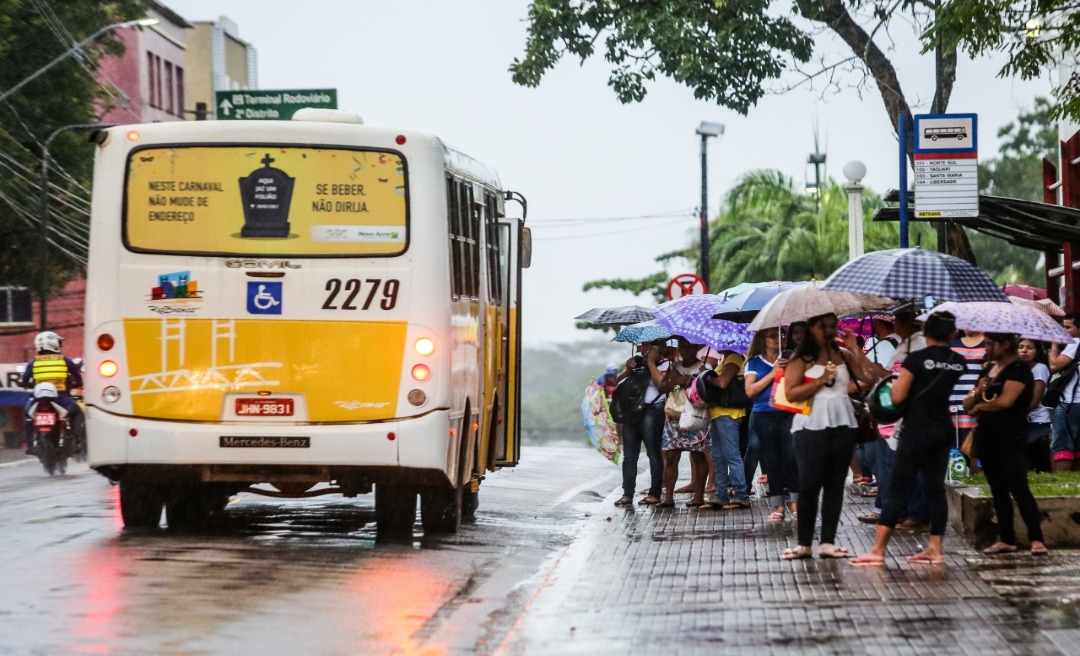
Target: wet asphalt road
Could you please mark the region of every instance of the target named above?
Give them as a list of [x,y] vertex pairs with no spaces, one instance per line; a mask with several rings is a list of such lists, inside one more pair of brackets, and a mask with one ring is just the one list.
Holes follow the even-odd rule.
[[584,446],[565,445],[525,448],[520,467],[491,475],[482,485],[478,517],[453,536],[424,537],[418,524],[411,540],[385,544],[375,540],[373,497],[285,500],[249,495],[235,497],[221,522],[209,531],[179,534],[163,529],[137,532],[122,530],[116,488],[82,464],[72,464],[66,476],[48,478],[36,463],[0,468],[0,524],[5,562],[0,567],[0,642],[1,654],[392,654],[495,653],[510,643],[526,608],[561,553],[619,480],[618,469]]

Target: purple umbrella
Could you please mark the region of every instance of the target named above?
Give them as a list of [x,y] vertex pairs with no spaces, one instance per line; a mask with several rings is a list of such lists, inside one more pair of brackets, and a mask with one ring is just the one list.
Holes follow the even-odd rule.
[[730,350],[744,353],[749,347],[752,335],[745,325],[723,320],[711,318],[722,301],[722,297],[710,294],[694,294],[661,304],[653,310],[657,323],[667,328],[672,334],[683,337],[693,343],[706,345],[717,350]]
[[1073,340],[1066,330],[1047,314],[1030,306],[995,302],[944,302],[917,319],[924,320],[930,314],[938,312],[949,312],[954,315],[957,328],[982,332],[1017,334],[1022,338],[1066,344]]

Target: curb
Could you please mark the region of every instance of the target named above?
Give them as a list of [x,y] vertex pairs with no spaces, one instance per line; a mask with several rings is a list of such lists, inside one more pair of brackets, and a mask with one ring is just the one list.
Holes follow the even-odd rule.
[[4,463],[0,463],[0,469],[4,468],[20,466],[25,464],[37,462],[37,459],[29,457],[27,458],[10,462]]

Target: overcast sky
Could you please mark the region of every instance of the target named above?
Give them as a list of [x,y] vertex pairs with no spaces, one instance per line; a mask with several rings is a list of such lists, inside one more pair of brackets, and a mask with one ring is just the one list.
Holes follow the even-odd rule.
[[[875,87],[822,98],[819,93],[802,90],[765,97],[747,118],[708,102],[694,100],[692,90],[662,79],[652,85],[644,102],[622,106],[607,85],[608,65],[599,58],[584,65],[565,59],[535,90],[514,85],[506,68],[524,51],[528,2],[523,0],[385,1],[357,0],[167,0],[167,5],[188,20],[211,20],[223,15],[238,23],[240,36],[258,49],[259,86],[263,89],[337,88],[340,108],[358,112],[368,124],[430,131],[499,171],[504,187],[526,195],[534,238],[533,267],[525,272],[524,342],[528,345],[571,341],[587,335],[575,329],[572,317],[592,307],[646,302],[625,292],[581,291],[584,282],[601,278],[640,277],[660,270],[653,258],[697,240],[701,182],[698,125],[702,120],[724,123],[727,132],[708,146],[709,212],[714,215],[721,197],[743,173],[756,168],[776,168],[802,182],[812,173],[804,162],[814,149],[813,131],[817,124],[830,175],[841,180],[844,163],[858,158],[868,166],[865,184],[878,191],[898,186],[898,154],[893,132]],[[980,158],[994,157],[998,148],[997,129],[1031,106],[1036,95],[1048,95],[1049,83],[998,80],[999,61],[961,61],[949,111],[978,113]],[[933,59],[914,55],[911,35],[895,34],[905,55],[893,54],[904,91],[917,113],[926,113],[933,94]],[[668,269],[671,274],[694,271],[697,263],[681,262]],[[830,52],[848,54],[838,44]]]

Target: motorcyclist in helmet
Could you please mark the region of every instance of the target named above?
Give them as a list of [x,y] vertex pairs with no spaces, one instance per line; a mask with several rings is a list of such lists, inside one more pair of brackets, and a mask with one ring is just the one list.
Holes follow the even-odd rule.
[[[46,331],[37,334],[34,339],[34,345],[37,355],[27,363],[20,384],[25,388],[33,388],[40,383],[50,383],[55,386],[57,393],[56,401],[67,411],[77,451],[80,451],[85,439],[85,419],[81,408],[70,392],[74,389],[82,389],[83,383],[79,366],[61,353],[63,340],[57,333]],[[32,443],[34,434],[30,414],[35,402],[32,397],[24,409],[26,448],[27,455],[36,455],[36,445]]]

